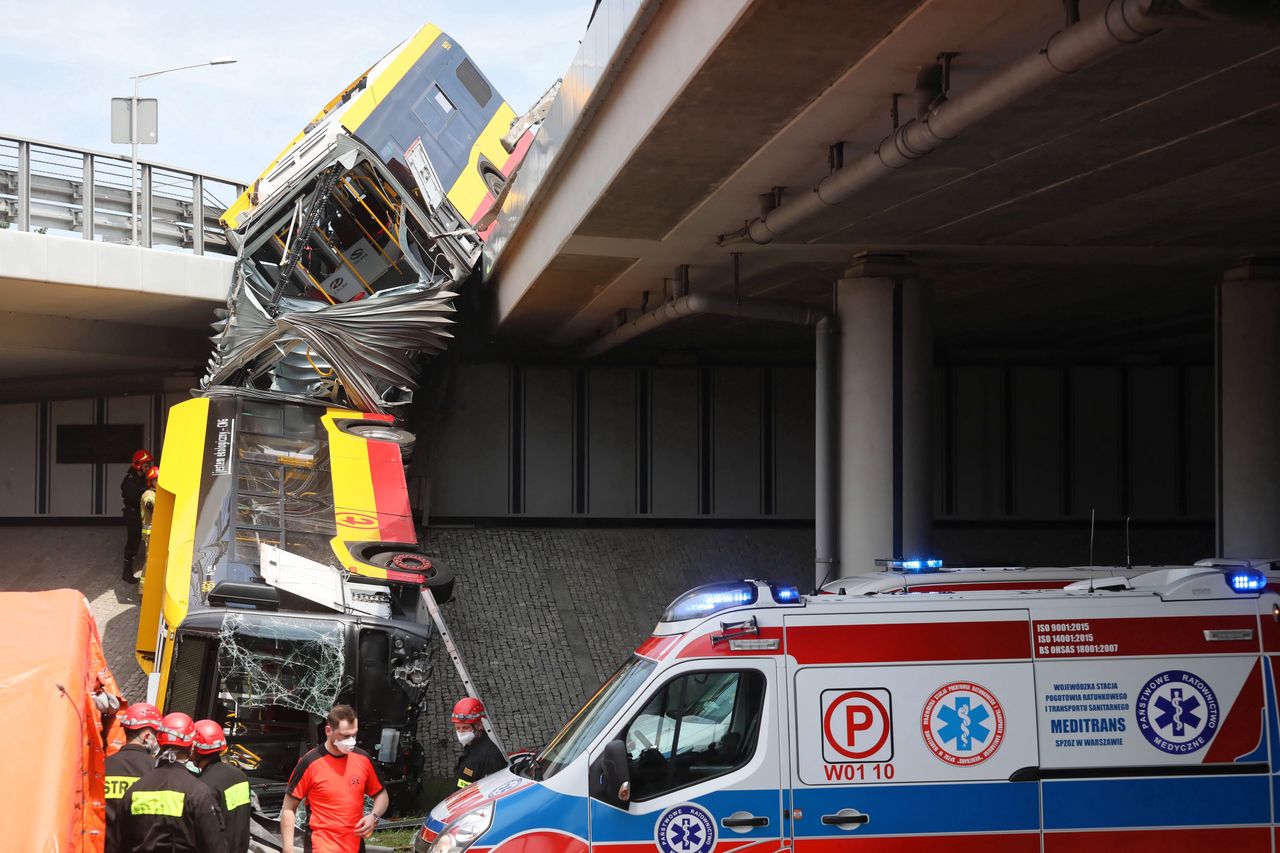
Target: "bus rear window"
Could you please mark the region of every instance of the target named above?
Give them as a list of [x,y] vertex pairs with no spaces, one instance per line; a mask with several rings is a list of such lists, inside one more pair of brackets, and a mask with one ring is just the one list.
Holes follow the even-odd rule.
[[492,89],[470,60],[464,58],[456,70],[456,76],[480,107],[484,107],[492,97]]

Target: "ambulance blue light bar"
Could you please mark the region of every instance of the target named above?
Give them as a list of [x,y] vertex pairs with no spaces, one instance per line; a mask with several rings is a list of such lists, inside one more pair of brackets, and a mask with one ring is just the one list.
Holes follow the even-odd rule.
[[924,573],[943,569],[944,562],[940,559],[876,559],[876,565],[892,571],[917,572]]
[[1267,588],[1267,576],[1261,572],[1253,569],[1243,568],[1231,570],[1227,575],[1228,583],[1233,590],[1239,593],[1259,592]]
[[796,604],[800,602],[800,593],[797,587],[790,585],[769,584],[775,604]]
[[675,622],[706,617],[711,614],[721,611],[753,604],[757,601],[758,591],[755,583],[746,580],[708,584],[697,587],[684,593],[671,603],[661,617],[661,622]]

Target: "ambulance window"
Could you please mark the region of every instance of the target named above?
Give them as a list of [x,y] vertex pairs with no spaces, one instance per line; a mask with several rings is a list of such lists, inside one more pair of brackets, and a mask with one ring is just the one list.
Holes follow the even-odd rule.
[[764,695],[764,678],[757,670],[704,672],[687,674],[670,681],[655,694],[621,734],[627,750],[632,800],[645,800],[743,767],[753,756],[760,726]]

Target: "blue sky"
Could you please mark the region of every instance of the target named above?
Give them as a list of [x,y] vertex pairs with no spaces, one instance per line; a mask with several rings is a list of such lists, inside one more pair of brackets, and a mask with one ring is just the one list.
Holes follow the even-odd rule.
[[247,181],[256,176],[320,107],[363,70],[426,22],[436,23],[462,45],[519,114],[568,68],[590,16],[592,0],[416,0],[380,0],[376,3],[282,0],[159,3],[124,0],[109,3],[96,0],[0,0],[0,20],[8,21],[0,56],[0,133],[129,155],[129,146],[109,143],[109,100],[132,94],[132,75],[227,55],[238,58],[236,65],[191,69],[144,81],[141,95],[159,99],[159,143],[141,147],[139,158]]

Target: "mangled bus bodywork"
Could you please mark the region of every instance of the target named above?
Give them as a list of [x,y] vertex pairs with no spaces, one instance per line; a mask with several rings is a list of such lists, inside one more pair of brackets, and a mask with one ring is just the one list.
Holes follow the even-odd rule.
[[219,320],[205,385],[238,384],[347,402],[369,412],[406,402],[414,384],[413,352],[433,353],[445,347],[455,288],[468,278],[478,262],[496,202],[527,150],[533,136],[461,48],[437,28],[429,24],[361,75],[326,106],[225,214],[223,220],[239,260],[226,314]]

